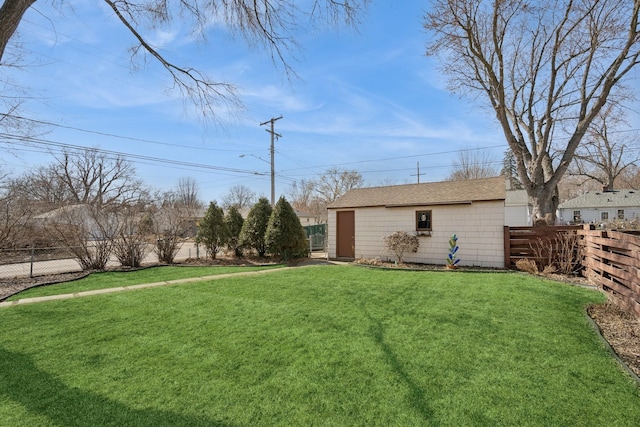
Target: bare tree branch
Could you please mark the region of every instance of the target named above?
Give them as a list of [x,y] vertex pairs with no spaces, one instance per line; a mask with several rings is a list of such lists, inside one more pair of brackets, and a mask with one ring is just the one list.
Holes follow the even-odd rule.
[[574,159],[575,170],[569,173],[597,181],[606,189],[613,190],[617,179],[623,174],[626,169],[640,162],[638,157],[629,156],[628,149],[632,143],[638,140],[639,134],[635,132],[620,133],[621,127],[626,124],[623,111],[617,104],[608,104],[591,124],[585,137],[585,141],[576,152]]
[[534,202],[533,216],[538,221],[553,223],[558,202],[557,185],[569,166],[585,134],[605,104],[619,96],[616,92],[621,80],[637,65],[640,55],[640,39],[638,31],[639,0],[543,0],[536,2],[521,0],[433,0],[432,7],[425,17],[425,28],[433,35],[426,54],[440,57],[443,72],[448,76],[451,90],[484,98],[491,108],[516,159],[520,181]]
[[[291,0],[184,0],[174,3],[163,0],[104,0],[118,19],[137,41],[137,45],[131,49],[133,59],[138,52],[148,54],[164,67],[173,80],[173,87],[179,90],[185,99],[196,105],[204,118],[218,119],[220,112],[235,111],[242,107],[234,83],[216,81],[202,71],[189,66],[181,66],[172,61],[151,44],[144,30],[168,24],[175,20],[183,21],[201,40],[206,40],[208,30],[215,24],[221,23],[229,31],[244,38],[249,45],[257,46],[268,53],[275,64],[283,68],[287,76],[295,75],[291,62],[300,48],[297,37],[313,23],[354,25],[369,0],[315,0],[311,2],[298,2]],[[0,65],[7,65],[3,61],[5,50],[14,36],[26,11],[34,4],[36,0],[5,0],[0,8]],[[64,1],[59,5],[67,6]]]

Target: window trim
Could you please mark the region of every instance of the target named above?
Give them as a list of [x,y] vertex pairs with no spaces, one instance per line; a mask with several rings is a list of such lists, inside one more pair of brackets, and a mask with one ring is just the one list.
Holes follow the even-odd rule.
[[[432,210],[416,210],[415,213],[415,230],[418,232],[431,232],[433,227],[433,223],[432,222],[433,218],[432,214]],[[420,216],[424,213],[429,217],[424,221],[420,221]],[[420,227],[420,222],[428,222],[428,227]]]

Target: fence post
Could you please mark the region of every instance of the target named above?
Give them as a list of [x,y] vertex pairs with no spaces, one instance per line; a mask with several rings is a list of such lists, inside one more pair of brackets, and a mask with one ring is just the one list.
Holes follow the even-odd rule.
[[32,278],[33,278],[33,273],[34,255],[34,248],[31,249],[30,258],[30,272],[29,277]]
[[510,245],[510,231],[509,226],[504,226],[503,236],[504,246],[504,265],[505,269],[509,269],[511,268]]

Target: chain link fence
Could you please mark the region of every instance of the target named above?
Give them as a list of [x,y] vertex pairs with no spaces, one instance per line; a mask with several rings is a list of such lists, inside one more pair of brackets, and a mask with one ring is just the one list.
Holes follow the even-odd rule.
[[[6,249],[0,249],[0,280],[8,280],[15,278],[33,277],[54,274],[78,272],[82,271],[80,264],[74,257],[71,247],[50,247],[48,248]],[[174,260],[177,262],[200,257],[205,254],[193,242],[187,241],[182,244]],[[154,251],[150,250],[142,263],[157,263],[158,259]],[[114,267],[119,265],[118,261],[112,256],[107,266]]]

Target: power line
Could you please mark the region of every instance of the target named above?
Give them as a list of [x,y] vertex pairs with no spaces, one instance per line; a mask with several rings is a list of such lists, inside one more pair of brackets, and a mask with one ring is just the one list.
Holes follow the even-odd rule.
[[324,165],[312,166],[304,168],[297,168],[282,170],[287,172],[313,168],[322,168],[343,166],[359,164],[381,162],[396,160],[417,158],[418,157],[452,154],[465,151],[476,151],[494,148],[504,148],[506,144],[496,145],[483,147],[446,151],[431,153],[426,153],[384,158],[365,160],[328,165]]
[[207,151],[235,152],[244,151],[242,150],[230,150],[209,148],[175,144],[140,138],[132,137],[109,133],[99,131],[89,130],[42,120],[33,119],[25,117],[4,113],[0,113],[0,116],[15,119],[27,121],[34,123],[51,126],[78,131],[80,132],[115,138],[132,141],[148,143],[160,145]]
[[96,148],[89,148],[72,144],[58,142],[49,140],[27,137],[21,137],[4,133],[0,133],[0,137],[8,139],[7,143],[15,143],[22,144],[31,143],[77,151],[81,151],[94,150],[104,154],[140,160],[186,167],[200,169],[249,175],[266,175],[263,173],[248,170],[211,165],[167,159],[157,157],[134,154]]

